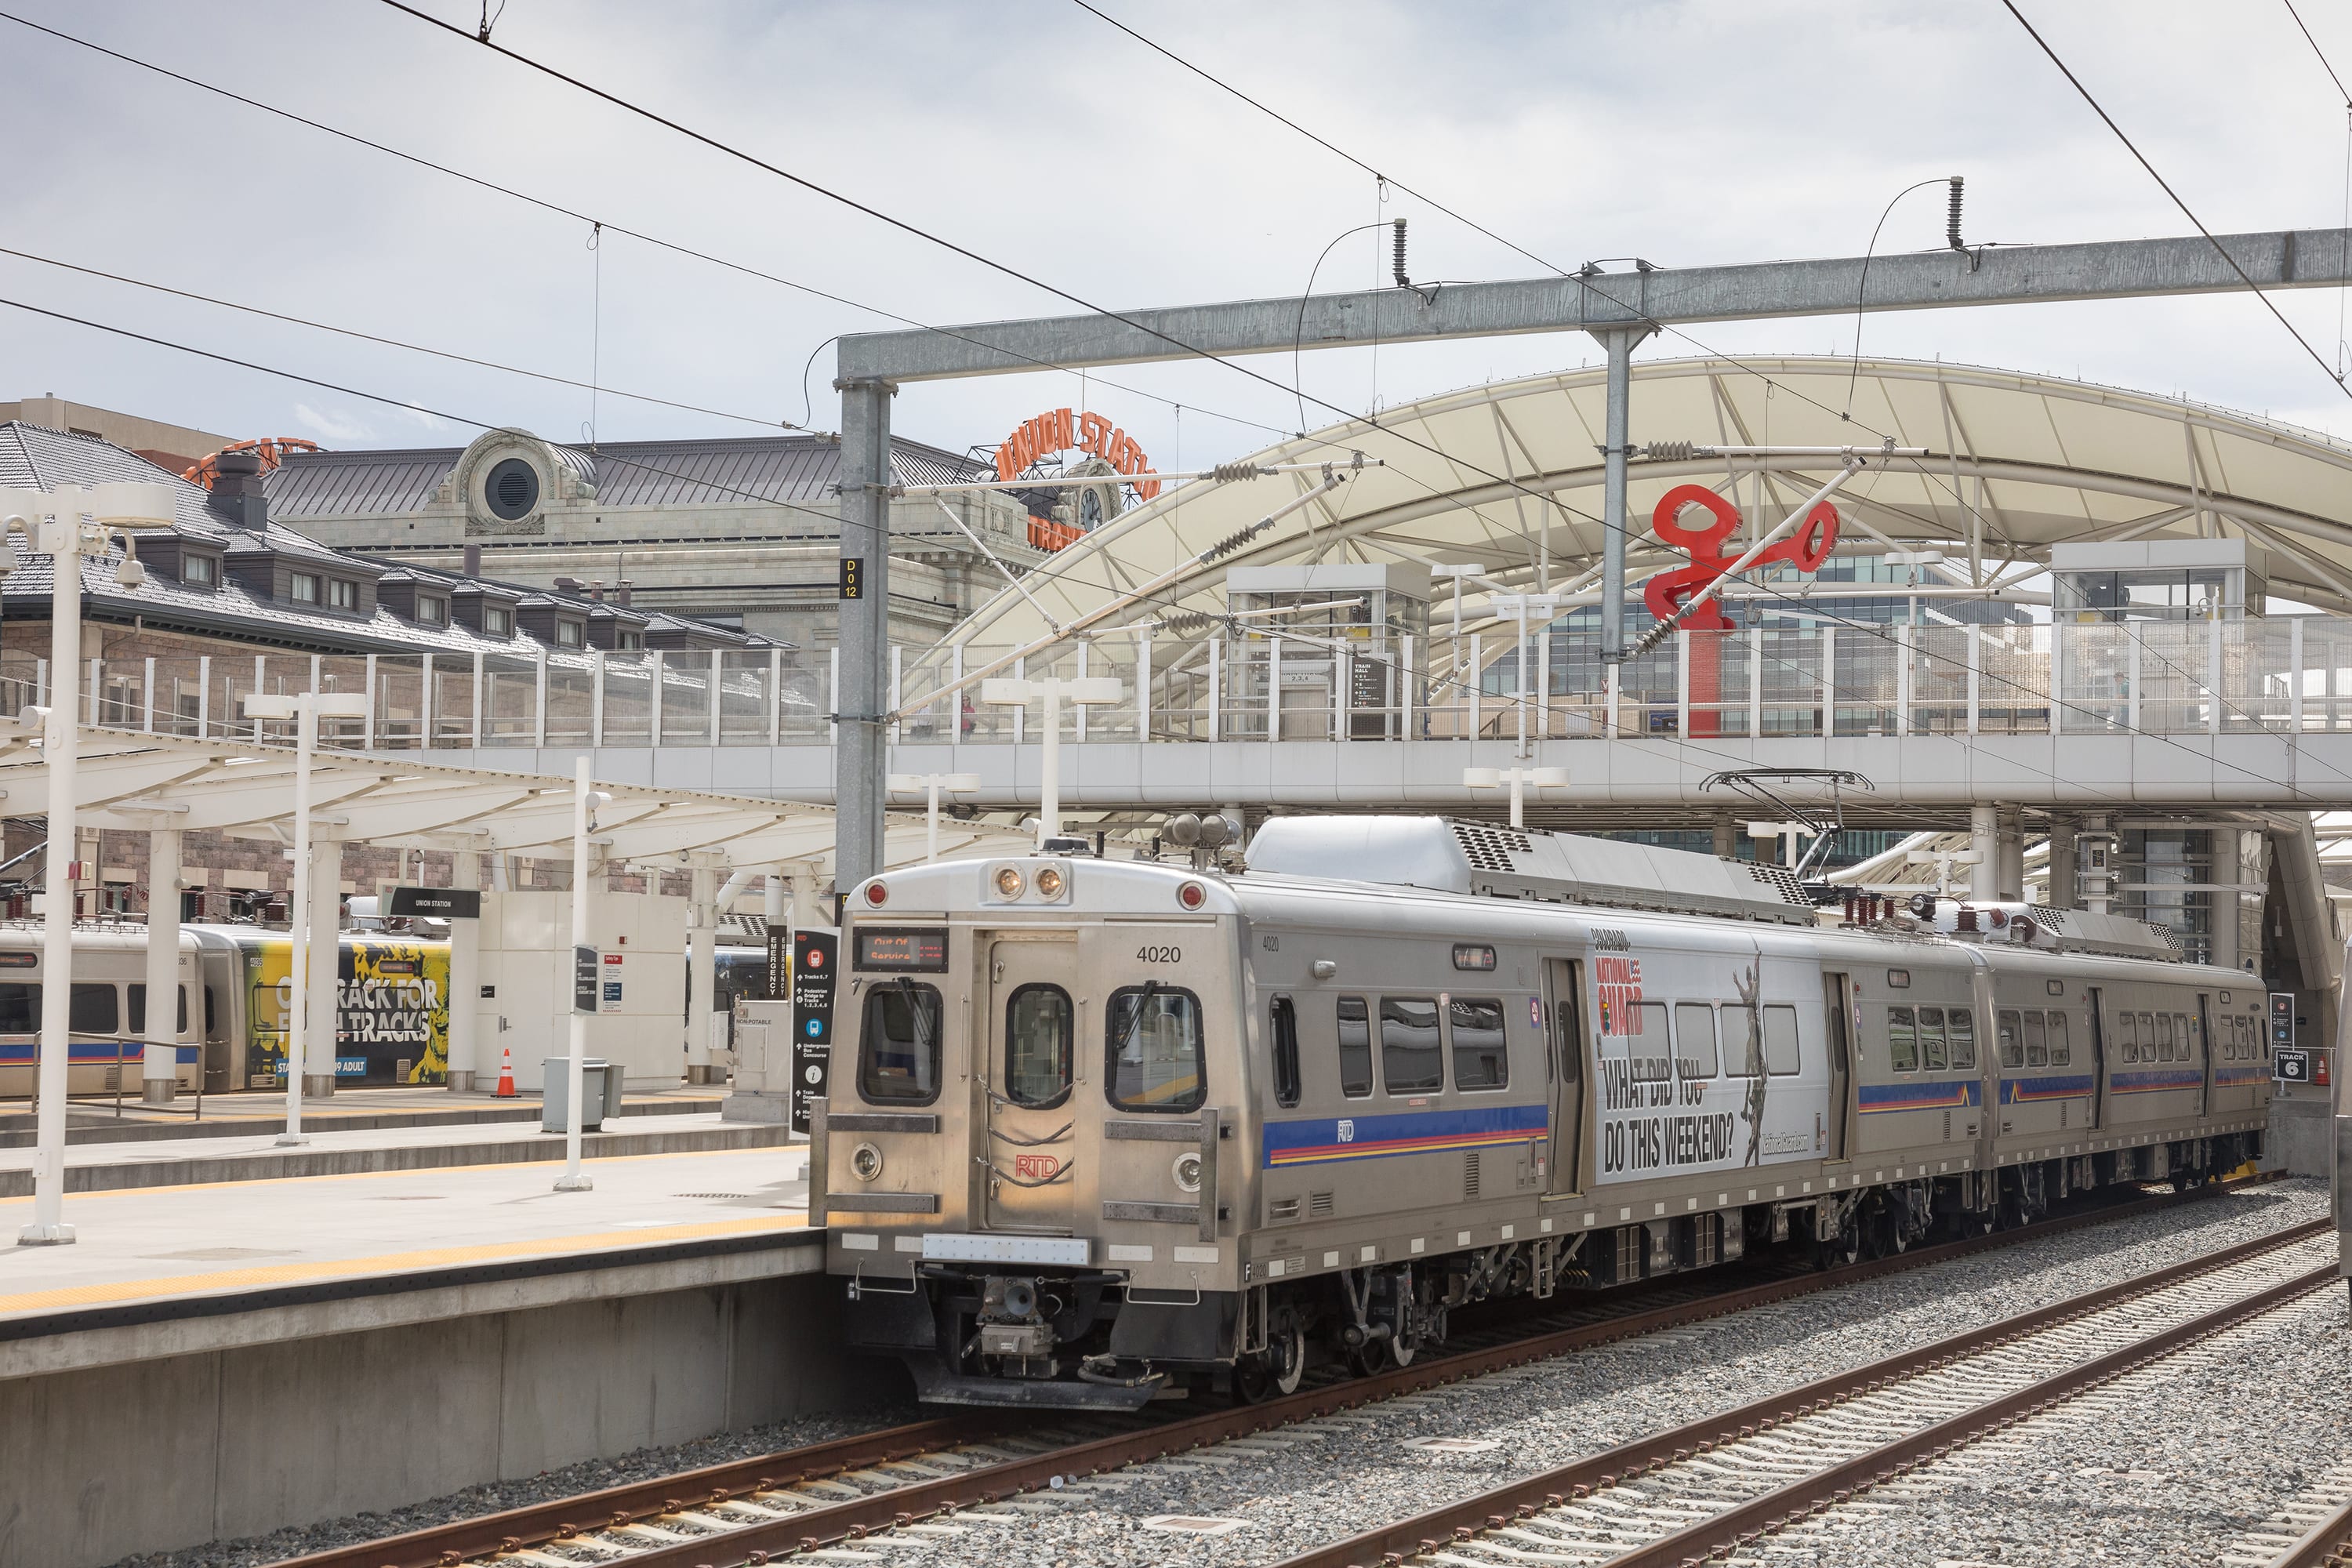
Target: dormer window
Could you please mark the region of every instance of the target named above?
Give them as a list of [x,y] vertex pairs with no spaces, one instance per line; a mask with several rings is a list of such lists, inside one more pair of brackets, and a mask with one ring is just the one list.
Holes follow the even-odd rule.
[[184,556],[180,574],[184,584],[211,588],[216,584],[217,573],[215,561],[208,555],[190,553]]
[[511,627],[511,614],[506,607],[491,605],[483,607],[483,630],[486,635],[495,637],[505,637],[509,635]]
[[359,607],[359,584],[353,581],[340,579],[331,579],[329,584],[331,606],[337,610],[356,613]]
[[643,646],[642,634],[635,631],[621,631],[616,633],[615,645],[619,651],[640,651]]
[[421,625],[439,626],[447,625],[449,603],[444,598],[420,595],[416,602],[415,620]]
[[559,647],[569,648],[581,647],[583,641],[583,625],[577,621],[559,619],[556,624],[556,641]]
[[296,604],[316,605],[320,599],[320,578],[314,574],[295,573],[289,578],[289,599]]

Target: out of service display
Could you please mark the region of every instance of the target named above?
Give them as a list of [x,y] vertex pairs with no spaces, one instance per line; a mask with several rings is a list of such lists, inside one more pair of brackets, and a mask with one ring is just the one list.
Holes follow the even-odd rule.
[[855,967],[861,972],[909,973],[944,973],[948,968],[948,943],[946,928],[861,928],[856,933]]

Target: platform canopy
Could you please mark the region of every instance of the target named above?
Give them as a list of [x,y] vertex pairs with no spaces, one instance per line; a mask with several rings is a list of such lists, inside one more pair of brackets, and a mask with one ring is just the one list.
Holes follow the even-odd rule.
[[[2265,557],[2273,595],[2352,614],[2352,445],[2244,413],[2120,388],[1952,363],[1784,357],[1651,360],[1634,364],[1630,402],[1633,443],[1929,447],[1932,456],[1877,462],[1835,498],[1845,524],[1840,552],[1940,550],[1946,574],[1971,585],[2016,584],[2035,574],[2057,542],[2239,537]],[[1593,368],[1460,389],[1316,432],[1256,454],[1260,462],[1349,461],[1355,451],[1382,461],[1231,553],[1185,571],[1165,593],[1108,619],[1098,630],[1149,619],[1171,608],[1223,608],[1216,593],[1234,566],[1402,562],[1475,565],[1464,630],[1478,630],[1489,593],[1589,591],[1601,560],[1605,383]],[[1024,583],[1030,598],[1006,589],[962,624],[942,647],[1017,647],[1181,563],[1314,485],[1312,473],[1173,487],[1060,552]],[[1776,522],[1836,468],[1829,456],[1633,460],[1629,487],[1629,584],[1676,563],[1649,531],[1653,507],[1675,484],[1704,484],[1739,505],[1749,531]],[[1433,636],[1451,632],[1451,613],[1432,617]]]
[[[575,784],[570,779],[436,765],[396,753],[366,754],[321,747],[312,769],[313,835],[322,839],[391,847],[570,858]],[[297,754],[289,747],[167,737],[85,726],[80,732],[78,816],[81,827],[143,831],[167,827],[290,841]],[[594,787],[611,797],[596,810],[592,842],[607,866],[629,863],[653,870],[694,863],[754,869],[803,869],[831,875],[835,840],[834,809],[804,804],[599,782]],[[39,813],[47,801],[47,773],[39,739],[17,734],[0,731],[0,790],[12,814]],[[1003,827],[941,819],[939,842],[942,858],[1024,852],[1031,837]],[[886,821],[886,866],[919,863],[925,858],[928,828],[922,816],[892,815]]]

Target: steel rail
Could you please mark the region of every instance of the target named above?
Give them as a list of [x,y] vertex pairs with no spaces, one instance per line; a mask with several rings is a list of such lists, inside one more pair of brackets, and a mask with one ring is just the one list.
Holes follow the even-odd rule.
[[[700,1568],[719,1561],[764,1563],[771,1556],[832,1543],[957,1508],[988,1503],[1066,1478],[1112,1469],[1593,1346],[1689,1324],[2076,1229],[2190,1204],[2274,1178],[2265,1174],[2108,1204],[2034,1224],[1825,1270],[1796,1275],[1440,1357],[1421,1357],[1409,1366],[1198,1415],[833,1504],[803,1509],[792,1516],[631,1554],[627,1568]],[[277,1568],[440,1568],[489,1553],[541,1547],[583,1531],[655,1521],[664,1516],[1007,1433],[1006,1415],[923,1422],[436,1527],[284,1562]]]
[[2268,1568],[2340,1568],[2352,1563],[2352,1502],[2346,1502],[2318,1522],[2272,1561]]
[[765,1563],[773,1556],[825,1547],[959,1508],[991,1504],[1053,1482],[1111,1470],[1383,1401],[1388,1398],[1620,1340],[1685,1325],[2022,1241],[2132,1212],[2191,1201],[2219,1189],[2209,1186],[2111,1206],[2053,1222],[1766,1283],[1449,1356],[1417,1359],[1409,1366],[1224,1410],[803,1512],[796,1516],[651,1550],[626,1559],[627,1568],[712,1568],[720,1563]]
[[[1559,1505],[1990,1349],[2331,1231],[2334,1221],[2320,1219],[1941,1340],[1507,1483],[1487,1491],[1285,1560],[1277,1568],[1390,1568],[1490,1529],[1503,1528]],[[2330,1263],[2060,1373],[1607,1560],[1607,1568],[1673,1568],[1706,1559],[1873,1487],[1912,1467],[2253,1315],[2329,1283],[2338,1275]]]
[[706,1505],[752,1491],[776,1489],[1005,1435],[1003,1416],[960,1415],[926,1420],[483,1516],[289,1560],[278,1568],[432,1568],[474,1557],[541,1544],[583,1529],[652,1518],[685,1506]]

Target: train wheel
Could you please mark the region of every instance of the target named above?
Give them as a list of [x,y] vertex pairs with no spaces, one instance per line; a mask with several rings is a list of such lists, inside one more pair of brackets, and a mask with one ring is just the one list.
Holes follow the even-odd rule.
[[1302,1384],[1307,1362],[1307,1336],[1295,1309],[1282,1308],[1274,1314],[1270,1325],[1265,1367],[1273,1394],[1286,1394],[1295,1393]]

